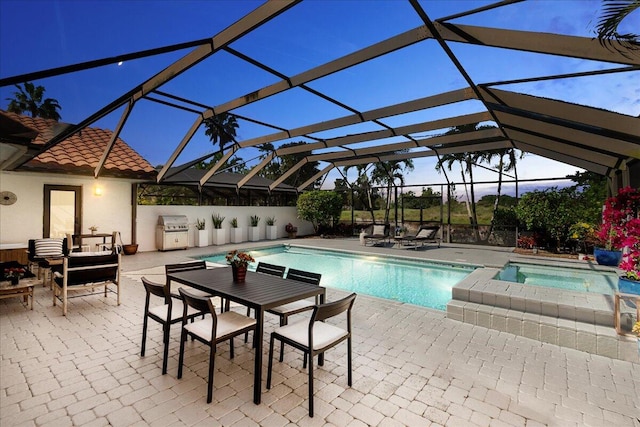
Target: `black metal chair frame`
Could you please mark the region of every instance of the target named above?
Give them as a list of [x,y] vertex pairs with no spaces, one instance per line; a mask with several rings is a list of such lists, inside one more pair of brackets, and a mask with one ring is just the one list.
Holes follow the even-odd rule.
[[[230,350],[230,358],[234,359],[234,353],[233,338],[256,328],[256,323],[254,319],[250,325],[240,329],[235,330],[228,334],[220,336],[217,336],[218,317],[215,312],[215,307],[209,297],[205,297],[197,296],[180,287],[179,292],[184,302],[184,313],[182,321],[182,329],[180,341],[180,346],[177,379],[182,378],[185,342],[188,335],[197,340],[209,346],[210,350],[208,380],[207,403],[211,403],[213,394],[213,388],[216,347],[218,343],[229,340]],[[199,336],[188,331],[185,327],[187,323],[186,315],[189,307],[191,307],[198,311],[209,313],[212,317],[212,323],[211,340],[208,341]],[[231,315],[238,316],[243,315],[233,312],[221,313],[220,318]]]
[[[141,356],[145,357],[147,331],[148,325],[148,319],[150,318],[161,324],[163,329],[163,345],[164,343],[162,373],[163,375],[167,373],[168,354],[170,335],[170,325],[181,322],[183,317],[183,313],[174,318],[172,317],[173,311],[173,304],[174,300],[183,301],[179,294],[171,294],[168,286],[153,282],[144,277],[141,278],[146,292],[145,307],[141,348]],[[150,307],[151,295],[163,298],[164,304],[162,305],[167,305],[167,315],[163,318],[151,312]],[[204,313],[195,312],[187,316],[192,322],[195,317],[201,316]]]
[[[273,361],[273,354],[274,342],[277,338],[282,344],[287,344],[302,351],[304,354],[309,356],[308,380],[309,400],[309,416],[313,417],[314,413],[313,396],[314,396],[313,369],[313,358],[317,355],[323,353],[327,350],[346,340],[347,342],[347,382],[350,387],[352,384],[352,331],[351,312],[356,296],[355,292],[340,300],[320,305],[316,305],[313,310],[313,313],[308,323],[308,334],[307,339],[308,345],[288,338],[280,334],[278,329],[271,333],[270,339],[267,381],[267,389],[271,388]],[[340,338],[333,341],[321,348],[314,348],[314,327],[318,322],[322,322],[328,319],[336,316],[346,311],[347,323],[346,334]],[[322,359],[319,359],[319,366],[323,365]],[[286,328],[291,326],[285,326],[281,328]]]

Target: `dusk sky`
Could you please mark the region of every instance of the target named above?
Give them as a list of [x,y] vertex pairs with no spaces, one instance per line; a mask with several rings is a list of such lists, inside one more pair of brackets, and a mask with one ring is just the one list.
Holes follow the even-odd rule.
[[[211,37],[263,3],[255,1],[146,1],[0,0],[0,78],[189,41]],[[290,77],[423,24],[409,3],[401,0],[313,1],[302,2],[230,46]],[[423,42],[309,83],[310,87],[363,111],[466,87],[466,82],[434,41]],[[35,81],[46,88],[46,96],[59,100],[63,122],[78,123],[189,52],[185,50]],[[523,2],[452,21],[462,24],[593,37],[602,2],[552,0]],[[159,89],[210,106],[216,106],[281,80],[227,53],[219,52]],[[614,68],[618,65],[451,43],[451,47],[476,84],[555,74]],[[505,86],[504,89],[606,109],[637,117],[640,113],[640,72],[555,80]],[[195,119],[195,115],[146,100],[137,103],[120,136],[153,165],[164,164]],[[232,112],[284,128],[293,128],[347,115],[347,111],[297,88],[268,99],[236,109]],[[382,120],[392,126],[484,110],[478,101],[459,103]],[[519,163],[520,179],[561,177],[575,172],[578,168],[529,155]],[[422,6],[432,20],[493,2],[469,1],[421,1]],[[445,178],[434,170],[435,158],[415,160],[415,170],[406,177],[409,184],[442,183]],[[214,150],[202,128],[176,162],[181,164]],[[238,136],[239,141],[274,132],[264,127],[241,121]],[[621,32],[639,32],[640,15],[637,11],[621,25]],[[91,126],[114,129],[122,113],[120,109]],[[15,87],[0,87],[0,108],[6,109]],[[347,134],[380,129],[370,124],[349,127]],[[478,169],[478,180],[496,180],[496,174]],[[258,154],[254,149],[238,153],[247,161]],[[339,175],[334,171],[325,182],[331,186]],[[336,131],[315,135],[319,137],[335,137]],[[451,179],[460,180],[460,172],[453,170]],[[275,144],[302,140],[298,137]],[[401,139],[385,139],[384,145]]]

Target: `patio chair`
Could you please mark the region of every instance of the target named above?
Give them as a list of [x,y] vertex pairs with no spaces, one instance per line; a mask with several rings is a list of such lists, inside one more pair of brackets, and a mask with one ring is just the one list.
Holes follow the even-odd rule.
[[422,246],[426,243],[437,243],[439,248],[441,245],[441,238],[439,237],[440,227],[439,225],[422,225],[416,234],[411,236],[403,236],[396,239],[397,240],[399,239],[402,245],[412,245],[416,250],[419,242],[420,246]]
[[[196,261],[192,261],[180,263],[173,264],[169,264],[165,265],[165,274],[167,275],[166,284],[169,289],[171,289],[170,284],[170,280],[168,279],[168,275],[173,273],[177,273],[187,271],[205,269],[207,268],[205,260],[198,260]],[[198,290],[194,289],[190,289],[190,293],[203,297],[209,297],[214,296],[208,293]],[[221,311],[224,306],[224,302],[221,297]],[[179,295],[175,292],[171,294],[175,297],[179,297]]]
[[[275,339],[279,340],[282,345],[286,343],[304,352],[305,355],[309,355],[308,383],[309,397],[309,416],[313,418],[314,412],[313,398],[314,394],[313,375],[313,357],[324,352],[347,339],[347,385],[352,386],[352,332],[351,311],[357,294],[353,293],[350,295],[337,301],[315,306],[310,319],[301,321],[280,327],[271,333],[270,339],[267,384],[267,389],[271,388],[273,361],[273,349]],[[324,321],[346,312],[347,330],[324,322]]]
[[371,227],[371,231],[363,236],[364,241],[366,246],[369,242],[374,245],[381,243],[390,242],[390,224],[386,224],[382,225],[378,224],[373,224]]
[[[28,239],[28,246],[27,254],[28,262],[28,270],[33,271],[37,266],[37,277],[43,279],[43,286],[46,286],[47,281],[50,285],[53,279],[51,273],[51,266],[49,260],[54,259],[61,259],[69,254],[71,243],[67,237],[65,238],[56,238]],[[49,280],[47,280],[47,275],[49,275]]]
[[[283,277],[286,269],[286,267],[267,263],[263,262],[259,262],[256,268],[256,272],[259,273],[267,274],[279,277]],[[248,306],[246,313],[247,317],[251,315],[251,310]],[[244,342],[247,343],[248,341],[248,334],[249,333],[245,334],[245,338]]]
[[[163,344],[164,342],[162,373],[163,375],[167,373],[168,354],[170,334],[170,325],[181,322],[183,317],[183,304],[180,295],[170,293],[169,288],[166,283],[164,284],[155,283],[144,277],[141,278],[146,292],[141,349],[141,357],[145,356],[147,330],[149,318],[161,324],[163,329]],[[197,317],[204,314],[190,307],[187,312],[187,318],[192,320]],[[152,295],[163,299],[163,304],[150,307],[151,297]]]
[[[110,283],[116,285],[117,305],[120,305],[121,288],[120,290],[121,257],[119,254],[109,253],[92,253],[90,254],[78,253],[63,258],[62,273],[58,271],[54,272],[53,286],[53,305],[56,306],[57,299],[62,301],[63,315],[66,316],[69,296],[68,291],[91,289],[100,286],[104,286],[104,295],[106,298]],[[54,269],[60,266],[53,266]]]
[[[212,402],[216,348],[217,344],[226,340],[230,340],[230,359],[234,358],[233,338],[256,328],[256,320],[233,311],[226,311],[217,316],[211,298],[197,296],[184,288],[179,288],[179,292],[184,302],[183,311],[177,379],[181,379],[184,359],[184,352],[185,342],[188,335],[210,347],[208,381],[207,404]],[[211,316],[187,324],[187,315],[189,307],[202,312],[208,312]]]
[[[288,303],[268,310],[266,312],[279,316],[280,322],[280,326],[288,325],[288,317],[297,314],[312,310],[319,302],[317,296],[315,302],[310,300],[301,300]],[[287,274],[287,279],[295,280],[319,286],[322,275],[318,273],[309,272],[290,268]],[[284,345],[281,345],[279,361],[282,362],[284,354]],[[306,367],[306,353],[303,364],[303,368]]]

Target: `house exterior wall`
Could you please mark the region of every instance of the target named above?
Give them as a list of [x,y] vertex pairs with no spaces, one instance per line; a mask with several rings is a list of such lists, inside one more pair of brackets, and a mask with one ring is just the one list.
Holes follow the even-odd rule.
[[[90,233],[88,226],[97,225],[99,233],[110,233],[117,230],[121,233],[123,241],[127,242],[131,240],[131,220],[132,216],[131,201],[131,180],[108,178],[100,178],[96,180],[92,178],[69,175],[2,171],[0,175],[0,191],[11,191],[17,195],[17,202],[10,206],[0,205],[0,249],[15,247],[26,247],[28,239],[42,238],[44,211],[44,184],[82,186],[82,233]],[[99,196],[94,195],[94,189],[97,184],[103,189],[103,195]]]
[[249,237],[250,216],[257,215],[261,218],[259,224],[260,241],[266,238],[266,218],[274,216],[276,220],[275,224],[278,228],[278,238],[288,237],[284,226],[290,222],[298,227],[298,236],[313,234],[314,230],[311,223],[297,219],[297,207],[245,206],[185,206],[151,205],[139,205],[137,209],[137,242],[139,246],[138,251],[157,251],[156,238],[158,215],[186,215],[189,223],[189,247],[195,247],[196,219],[205,219],[209,242],[211,246],[213,231],[212,214],[219,214],[225,218],[222,227],[226,234],[226,241],[230,243],[230,220],[235,217],[238,219],[239,226],[242,230],[242,240],[248,244]]
[[[119,231],[125,244],[132,242],[132,233],[131,180],[108,178],[95,179],[70,175],[2,171],[0,175],[0,191],[11,191],[17,195],[17,202],[10,206],[0,205],[0,250],[26,248],[28,239],[42,238],[44,211],[44,185],[67,185],[82,186],[82,233],[90,233],[88,226],[97,225],[99,233],[109,233]],[[159,215],[187,215],[189,222],[189,247],[195,246],[196,218],[205,219],[208,238],[211,245],[213,226],[210,215],[217,213],[225,217],[223,228],[226,233],[226,241],[230,241],[230,220],[235,216],[242,230],[243,242],[249,240],[249,216],[256,215],[260,216],[259,231],[261,240],[266,238],[266,217],[271,216],[275,217],[279,238],[286,237],[285,225],[290,222],[298,227],[298,236],[313,234],[313,228],[311,223],[297,219],[297,209],[292,207],[247,206],[189,206],[139,205],[136,218],[138,251],[157,251],[156,240],[157,219]],[[93,193],[97,183],[104,191],[100,197]]]

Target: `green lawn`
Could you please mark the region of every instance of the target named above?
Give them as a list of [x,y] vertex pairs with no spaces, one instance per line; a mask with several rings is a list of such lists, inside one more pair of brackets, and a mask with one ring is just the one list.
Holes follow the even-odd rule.
[[[451,214],[451,224],[469,224],[468,214],[464,205],[460,204],[453,208]],[[491,224],[492,206],[477,205],[478,220],[479,224]],[[423,209],[422,214],[423,222],[440,222],[440,206]],[[404,220],[410,222],[416,222],[420,221],[420,209],[404,209]],[[358,210],[354,212],[354,217],[356,222],[371,222],[371,215],[369,211]],[[341,214],[341,222],[351,222],[351,210],[343,210]],[[384,210],[374,210],[376,222],[381,222],[384,218]],[[442,212],[443,217],[442,222],[447,223],[447,209],[445,205]],[[395,211],[391,208],[390,215],[390,222],[395,222]],[[402,222],[402,211],[398,208],[398,222]]]

